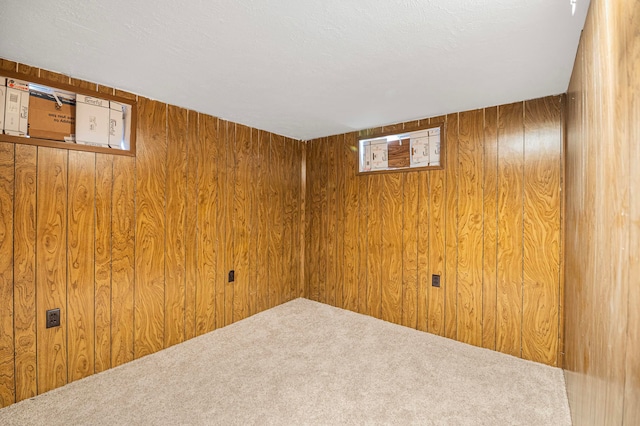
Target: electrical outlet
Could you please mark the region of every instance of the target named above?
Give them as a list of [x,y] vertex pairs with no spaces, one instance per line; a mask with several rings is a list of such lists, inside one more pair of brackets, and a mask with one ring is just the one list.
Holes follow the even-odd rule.
[[47,310],[46,313],[46,328],[49,328],[56,327],[60,326],[60,310],[61,309],[57,308],[55,309]]
[[432,286],[435,287],[440,287],[440,275],[434,275],[436,274],[432,275]]
[[234,270],[230,270],[228,276],[228,282],[230,283],[235,281],[235,272]]

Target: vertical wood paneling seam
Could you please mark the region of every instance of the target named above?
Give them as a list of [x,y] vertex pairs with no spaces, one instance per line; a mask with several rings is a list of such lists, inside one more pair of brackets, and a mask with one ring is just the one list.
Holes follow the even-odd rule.
[[70,382],[69,377],[71,373],[68,367],[70,358],[69,357],[69,305],[68,301],[69,297],[69,266],[69,252],[68,248],[69,244],[69,230],[70,226],[68,225],[69,207],[69,161],[69,150],[64,153],[66,157],[66,169],[65,176],[66,180],[65,185],[66,192],[65,197],[65,216],[63,222],[65,225],[65,245],[64,249],[65,255],[65,309],[64,316],[61,315],[61,318],[64,317],[65,337],[66,341],[65,345],[66,355],[66,383]]
[[480,317],[480,332],[481,336],[480,341],[480,347],[484,347],[484,310],[485,306],[484,302],[485,298],[485,276],[484,272],[485,258],[485,193],[486,167],[487,157],[485,154],[485,148],[487,143],[486,138],[486,108],[482,108],[482,148],[481,152],[482,158],[482,172],[481,187],[482,193],[481,197],[482,203],[482,229],[481,233],[482,237],[482,256],[481,264],[482,270],[480,287],[481,291],[480,304],[481,308]]
[[[115,179],[114,174],[114,162],[112,157],[110,162],[111,170],[111,205],[109,211],[109,217],[111,234],[109,251],[110,263],[110,276],[109,299],[109,364],[113,369],[113,359],[112,355],[113,351],[113,310],[113,196],[115,184],[114,183]],[[97,172],[96,174],[96,180],[97,178]]]
[[425,286],[424,292],[425,302],[425,319],[424,317],[425,325],[424,332],[429,332],[429,303],[431,299],[432,292],[432,288],[431,284],[433,271],[431,261],[432,246],[431,245],[431,225],[432,215],[431,208],[432,204],[431,183],[431,174],[427,172],[427,177],[426,181],[427,185],[426,189],[428,197],[426,198],[428,201],[427,212],[428,216],[427,223],[427,251],[426,255],[427,263],[426,280],[424,280]]
[[383,212],[379,211],[382,209],[382,196],[381,192],[385,176],[378,176],[381,178],[376,181],[379,183],[378,202],[376,203],[377,215],[379,219],[378,227],[380,228],[379,234],[379,238],[377,238],[378,246],[377,248],[378,252],[378,267],[379,271],[377,276],[378,280],[379,293],[378,298],[379,306],[379,310],[375,317],[382,320],[383,291],[384,285],[383,278],[382,257],[384,252],[383,251],[384,219]]
[[[184,267],[185,267],[183,279],[184,292],[183,309],[183,331],[184,341],[188,340],[187,337],[187,276],[188,275],[187,268],[187,251],[188,235],[187,231],[188,215],[188,211],[185,204],[183,231],[184,235]],[[189,110],[186,111],[185,148],[185,156],[186,172],[184,175],[184,184],[185,198],[188,203],[188,179],[189,173],[188,169],[189,161],[189,124],[190,126],[189,117]]]
[[[415,300],[415,314],[416,320],[415,325],[415,329],[419,329],[419,318],[418,314],[419,314],[420,297],[421,293],[420,288],[420,275],[419,270],[420,266],[419,261],[419,241],[420,219],[420,183],[419,172],[417,172],[416,177],[417,184],[416,191],[417,202],[416,205],[416,212],[418,216],[416,220],[416,237],[415,235],[416,243],[415,241],[416,246],[415,259],[416,271],[415,275],[416,279]],[[429,174],[427,172],[427,183]],[[427,248],[427,259],[428,257],[428,246]],[[425,316],[427,309],[425,306]]]
[[499,139],[499,128],[500,106],[497,106],[496,111],[496,119],[495,123],[496,127],[495,134],[495,144],[496,148],[495,159],[495,174],[496,178],[495,185],[495,246],[494,248],[495,252],[495,261],[494,276],[495,284],[494,299],[495,297],[494,306],[494,321],[493,350],[496,350],[497,344],[497,321],[498,283],[498,261],[499,239],[499,168],[500,154],[499,150],[500,146]]
[[495,300],[494,311],[494,325],[493,350],[497,350],[497,342],[498,320],[497,316],[498,308],[498,287],[499,283],[498,279],[499,247],[500,228],[499,223],[499,208],[500,204],[499,193],[500,177],[499,173],[500,167],[500,140],[499,136],[500,132],[500,108],[499,104],[496,108],[496,128],[495,132],[496,146],[496,167],[495,171],[496,175],[496,200],[495,219],[496,223],[495,236],[496,240],[495,273],[495,284],[496,288],[494,294]]
[[[286,263],[284,245],[285,247],[286,242],[284,237],[285,235],[284,225],[281,232],[281,241],[280,245],[281,257],[281,272],[283,275],[280,279],[284,278],[285,264],[291,262],[290,258]],[[280,208],[282,213],[281,220],[284,222],[286,214],[285,209],[285,200],[288,190],[285,185],[283,189],[284,182],[279,182],[279,186],[283,196],[280,197]],[[288,143],[287,138],[282,138],[282,150],[279,154],[285,158],[280,158],[281,164],[286,164],[287,158],[288,157],[286,144]],[[285,282],[281,284],[285,286],[284,292],[281,288],[280,293],[281,298],[280,303],[284,303],[288,301],[286,296],[286,286],[291,284]],[[287,187],[289,184],[289,179],[287,179]],[[287,276],[292,276],[288,272]],[[291,244],[290,240],[289,244]]]
[[[404,237],[405,221],[405,214],[404,210],[405,206],[405,194],[406,172],[400,177],[401,196],[401,200],[400,200],[402,212],[401,213],[401,233],[400,231],[401,242],[400,283],[400,304],[399,323],[402,324],[404,319],[404,315],[405,287],[405,267],[404,269],[405,261],[404,251],[405,249],[404,245],[405,243]],[[404,122],[403,124],[403,130],[404,128]]]
[[93,211],[94,220],[92,230],[93,230],[94,252],[93,283],[94,289],[92,298],[94,305],[93,313],[94,317],[94,363],[91,375],[96,373],[96,363],[95,361],[98,357],[98,346],[96,343],[97,333],[96,331],[98,322],[97,319],[98,313],[95,306],[96,296],[96,275],[97,269],[95,265],[96,261],[95,250],[96,252],[96,229],[98,225],[97,218],[97,209],[96,200],[98,192],[97,185],[98,176],[97,171],[98,154],[93,156],[94,162],[93,166],[94,168],[94,184]]
[[34,248],[33,246],[34,257],[33,261],[34,267],[34,276],[33,280],[34,292],[34,301],[36,309],[35,315],[33,319],[35,323],[34,329],[35,351],[34,361],[35,367],[35,394],[38,394],[39,385],[38,350],[38,309],[37,311],[38,303],[38,245],[37,241],[38,219],[38,192],[39,152],[40,147],[36,147],[35,154],[35,170],[34,181],[35,191],[34,212],[35,216],[34,221],[34,233],[36,234],[33,242]]
[[165,225],[163,231],[163,279],[163,316],[162,321],[163,327],[162,348],[166,347],[167,339],[167,329],[166,325],[167,309],[167,285],[166,281],[167,273],[167,230],[168,226],[167,217],[167,189],[169,185],[170,173],[168,169],[169,165],[169,150],[168,145],[169,119],[168,115],[169,113],[168,104],[165,102],[165,142],[165,152],[164,165],[165,171],[164,188],[163,203],[164,223]]
[[[567,96],[562,94],[560,111],[561,115],[560,136],[561,143],[560,146],[559,168],[560,166],[560,186],[559,190],[560,198],[560,221],[559,228],[561,241],[560,242],[558,277],[558,344],[558,350],[556,356],[556,367],[564,369],[564,340],[565,336],[564,327],[564,303],[563,296],[564,278],[563,280],[565,264],[564,258],[565,254],[565,229],[564,225],[565,217],[565,179],[566,163],[565,159],[566,127],[566,113],[564,109],[568,107]],[[558,356],[562,353],[562,357]]]
[[[272,307],[271,294],[271,289],[270,274],[267,273],[266,276],[267,284],[266,288],[267,300],[267,305],[265,308],[266,311],[270,307]],[[270,132],[268,135],[269,143],[267,151],[267,160],[265,164],[267,168],[272,164],[273,159],[271,158],[271,154],[272,136]],[[266,265],[270,265],[270,252],[269,248],[270,244],[270,236],[267,240],[266,261]],[[267,190],[270,195],[270,190],[268,189],[270,186],[270,180],[272,178],[268,168],[267,170]]]
[[526,163],[525,159],[526,153],[526,147],[525,143],[526,135],[526,101],[522,101],[522,160],[522,189],[521,193],[522,215],[521,231],[522,235],[521,254],[522,258],[521,267],[521,295],[520,318],[520,324],[521,328],[520,333],[520,352],[519,357],[522,358],[523,349],[524,319],[524,298],[525,294],[524,285],[525,264],[526,260],[525,255],[525,228],[526,214],[525,210],[526,182]]
[[134,211],[131,226],[134,232],[133,247],[133,268],[134,268],[132,276],[133,285],[132,300],[133,300],[132,307],[132,331],[131,329],[132,344],[131,351],[132,359],[135,360],[136,341],[135,337],[136,323],[135,306],[137,285],[136,274],[137,246],[136,242],[137,234],[137,191],[138,186],[137,183],[138,179],[137,172],[137,162],[134,158],[133,164],[134,174],[133,190],[134,198]]
[[[367,215],[361,216],[364,217],[364,221],[359,221],[360,228],[360,232],[363,232],[365,236],[365,243],[363,247],[359,248],[359,256],[360,254],[359,263],[365,262],[365,266],[364,268],[366,272],[364,279],[364,296],[359,292],[359,310],[362,305],[360,299],[364,297],[364,308],[361,310],[371,315],[368,307],[369,277],[367,263],[369,242],[368,238],[369,234],[368,229],[369,213],[368,187],[371,176],[362,176],[361,179],[366,179],[365,185],[363,184],[365,192],[364,197],[366,201],[367,209]],[[362,207],[362,195],[360,192],[361,188],[359,184],[359,208],[360,214]]]
[[[195,191],[196,197],[194,201],[195,207],[195,226],[196,232],[194,258],[194,264],[191,266],[195,267],[195,282],[193,283],[194,291],[194,297],[193,304],[194,302],[193,317],[194,315],[193,337],[197,337],[197,320],[198,282],[198,275],[197,271],[198,267],[198,252],[199,246],[198,242],[200,233],[199,228],[198,211],[199,201],[199,184],[200,162],[200,158],[196,155],[196,162]],[[197,113],[196,143],[195,146],[198,147],[200,143],[200,113]]]
[[15,301],[16,297],[15,286],[15,219],[16,194],[16,144],[13,148],[13,177],[12,200],[12,204],[11,208],[13,215],[12,231],[11,254],[12,258],[11,265],[13,290],[12,311],[12,320],[13,346],[13,402],[17,402],[17,379],[16,346],[17,348],[16,339],[16,326],[15,322],[16,314]]
[[[456,323],[456,340],[459,340],[459,331],[460,327],[457,326],[458,316],[458,268],[460,260],[458,240],[459,238],[459,225],[458,221],[459,215],[459,194],[460,188],[459,181],[460,175],[459,177],[460,147],[460,113],[456,113],[457,131],[456,147],[457,151],[456,160],[454,164],[455,169],[454,173],[456,185],[455,192],[456,201],[455,202],[455,250],[456,254],[455,273],[455,288],[454,292],[455,296],[455,306],[454,310],[456,317],[455,319]],[[445,321],[445,327],[446,325],[446,319]]]

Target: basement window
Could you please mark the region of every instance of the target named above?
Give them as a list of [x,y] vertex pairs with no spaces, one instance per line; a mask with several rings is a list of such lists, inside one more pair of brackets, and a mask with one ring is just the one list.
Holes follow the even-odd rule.
[[77,87],[68,84],[52,82],[38,77],[20,75],[10,71],[4,71],[0,79],[0,142],[6,142],[121,155],[135,156],[135,129],[136,101]]
[[364,137],[359,139],[359,172],[363,173],[442,169],[444,158],[444,123],[428,125],[421,129],[401,133],[383,134],[373,137]]

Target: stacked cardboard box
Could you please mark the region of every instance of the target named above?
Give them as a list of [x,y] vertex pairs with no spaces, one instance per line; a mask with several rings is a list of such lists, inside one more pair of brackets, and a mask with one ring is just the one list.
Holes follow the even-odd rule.
[[73,142],[75,129],[75,112],[76,106],[75,95],[58,92],[48,92],[31,89],[30,93],[29,132],[30,137],[69,142]]

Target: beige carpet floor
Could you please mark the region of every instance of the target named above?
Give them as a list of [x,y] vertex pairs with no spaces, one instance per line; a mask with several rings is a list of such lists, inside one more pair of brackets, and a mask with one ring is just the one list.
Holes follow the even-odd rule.
[[78,425],[303,424],[570,425],[570,418],[562,370],[478,348],[303,299],[297,299],[234,324],[157,353],[0,410],[0,425]]

